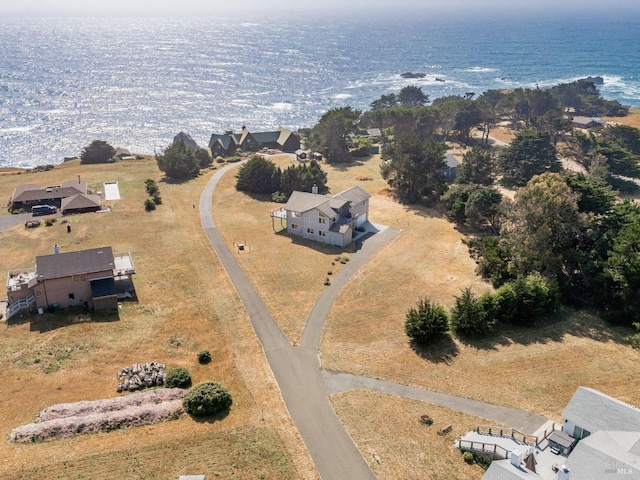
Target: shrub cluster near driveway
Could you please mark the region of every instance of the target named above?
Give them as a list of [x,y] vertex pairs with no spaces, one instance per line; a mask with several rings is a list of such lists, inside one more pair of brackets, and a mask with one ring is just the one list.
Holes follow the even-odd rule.
[[411,307],[406,314],[405,333],[418,344],[426,344],[449,333],[449,326],[457,336],[464,338],[481,337],[493,332],[499,323],[507,323],[524,326],[532,326],[543,316],[552,314],[558,308],[560,295],[557,283],[538,274],[532,274],[504,284],[493,294],[488,292],[478,297],[468,288],[464,289],[456,299],[455,304],[448,314],[443,307],[427,299],[420,299],[415,307]]

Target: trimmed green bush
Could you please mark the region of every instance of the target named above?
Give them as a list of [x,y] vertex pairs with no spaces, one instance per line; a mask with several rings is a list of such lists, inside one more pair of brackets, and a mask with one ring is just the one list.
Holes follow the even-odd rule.
[[210,362],[211,360],[211,355],[209,351],[207,350],[203,350],[199,352],[198,351],[197,357],[200,364],[205,364]]
[[183,398],[183,407],[188,414],[199,417],[212,415],[229,409],[232,404],[232,398],[225,386],[217,382],[207,381],[196,384]]
[[463,458],[466,463],[471,465],[475,463],[475,458],[472,452],[466,451],[463,454]]
[[487,295],[479,298],[472,292],[470,288],[462,289],[461,295],[456,298],[455,304],[451,311],[451,325],[454,331],[458,336],[467,338],[484,336],[492,332],[495,326],[495,318],[491,315],[492,311],[486,311],[493,308],[492,303]]
[[156,204],[152,199],[148,198],[149,199],[146,199],[144,203],[145,209],[148,212],[152,211],[156,209]]
[[192,381],[191,376],[189,372],[186,368],[182,367],[178,367],[167,370],[166,375],[166,386],[170,388],[187,388],[191,386]]
[[446,335],[449,329],[449,317],[445,309],[440,305],[427,299],[421,298],[415,308],[411,307],[406,314],[405,327],[405,333],[418,344],[426,344],[439,337]]

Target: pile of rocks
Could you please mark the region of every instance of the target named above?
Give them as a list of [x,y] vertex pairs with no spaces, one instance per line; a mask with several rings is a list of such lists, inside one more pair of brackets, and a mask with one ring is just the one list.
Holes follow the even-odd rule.
[[150,387],[163,386],[166,380],[165,369],[165,364],[154,362],[148,363],[136,363],[131,367],[125,367],[118,372],[118,392],[127,391],[134,391]]

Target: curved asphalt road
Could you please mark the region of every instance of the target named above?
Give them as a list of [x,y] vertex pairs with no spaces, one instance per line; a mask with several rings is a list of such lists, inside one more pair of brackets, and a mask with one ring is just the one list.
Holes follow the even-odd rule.
[[381,247],[400,232],[396,229],[388,228],[370,237],[351,255],[350,260],[332,280],[331,285],[325,288],[314,305],[307,319],[299,347],[292,346],[271,315],[216,229],[211,210],[213,192],[219,180],[227,170],[239,166],[235,164],[220,169],[209,181],[200,197],[199,206],[201,221],[205,232],[228,274],[249,316],[280,389],[290,414],[309,452],[322,479],[375,479],[374,475],[329,403],[328,394],[359,388],[371,389],[418,399],[477,415],[532,431],[547,420],[530,413],[443,394],[348,374],[322,371],[319,364],[318,351],[325,320],[336,297],[352,275]]

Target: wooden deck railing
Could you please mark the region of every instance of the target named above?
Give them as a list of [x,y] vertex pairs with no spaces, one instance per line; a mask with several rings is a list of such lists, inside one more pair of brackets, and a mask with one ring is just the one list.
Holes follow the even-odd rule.
[[6,314],[8,321],[11,317],[24,309],[26,309],[35,302],[35,296],[31,292],[27,297],[20,299],[13,303],[8,306]]
[[456,441],[458,443],[457,447],[463,451],[468,451],[479,452],[487,454],[492,454],[494,457],[494,459],[505,459],[509,458],[510,452],[502,446],[496,444],[465,440],[460,439]]
[[476,432],[479,434],[485,434],[510,437],[515,440],[520,441],[527,444],[538,444],[538,437],[533,435],[527,435],[515,429],[511,428],[507,428],[491,426],[486,426],[478,425],[476,428]]
[[554,422],[553,421],[551,428],[547,430],[548,429],[545,429],[541,438],[540,438],[538,443],[539,443],[546,439],[552,433],[557,430],[561,430],[563,428],[556,428],[558,425]]

